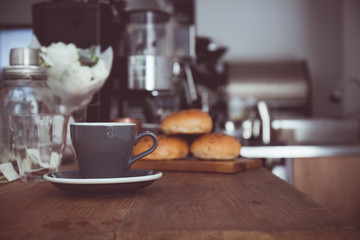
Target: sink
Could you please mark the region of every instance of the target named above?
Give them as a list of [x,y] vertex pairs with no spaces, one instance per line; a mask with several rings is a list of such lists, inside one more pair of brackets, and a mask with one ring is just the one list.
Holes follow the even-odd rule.
[[282,115],[278,113],[272,113],[267,103],[263,101],[259,101],[254,109],[250,113],[247,120],[243,121],[241,124],[241,138],[249,145],[281,145],[352,145],[360,143],[360,118],[349,118],[309,117],[297,115]]
[[[336,156],[360,156],[360,144],[359,137],[360,121],[356,119],[317,118],[275,118],[270,121],[271,130],[270,133],[270,144],[258,144],[261,139],[261,131],[256,139],[249,139],[249,144],[243,146],[240,153],[243,157],[252,158],[310,158]],[[263,130],[261,125],[260,130]]]
[[347,119],[325,118],[302,118],[292,119],[272,119],[271,124],[272,135],[271,141],[285,144],[286,145],[350,145],[359,143],[359,132],[360,128],[358,119]]
[[360,145],[318,145],[317,146],[313,145],[296,145],[276,146],[242,146],[240,153],[241,156],[247,158],[262,158],[275,159],[308,158],[328,157],[343,156],[360,156]]

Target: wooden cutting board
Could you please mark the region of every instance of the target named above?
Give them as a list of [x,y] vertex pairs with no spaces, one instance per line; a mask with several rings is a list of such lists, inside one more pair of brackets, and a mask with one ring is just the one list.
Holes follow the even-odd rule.
[[201,160],[193,159],[171,160],[137,160],[132,166],[132,168],[147,169],[166,171],[187,171],[202,172],[225,173],[232,173],[246,171],[253,169],[260,168],[262,165],[261,159],[253,159],[239,158],[232,160]]

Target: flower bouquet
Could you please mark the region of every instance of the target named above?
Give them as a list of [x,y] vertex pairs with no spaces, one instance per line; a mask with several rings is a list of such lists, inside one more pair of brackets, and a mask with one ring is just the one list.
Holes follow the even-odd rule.
[[87,49],[83,49],[77,48],[73,43],[67,44],[61,42],[53,43],[47,47],[41,46],[37,39],[34,37],[29,46],[40,49],[41,64],[46,68],[47,74],[47,84],[55,96],[59,98],[59,112],[65,115],[71,115],[76,111],[86,106],[92,100],[93,96],[104,84],[110,73],[113,59],[113,51],[111,47],[107,48],[104,52],[100,53],[100,47],[96,46],[93,46]]

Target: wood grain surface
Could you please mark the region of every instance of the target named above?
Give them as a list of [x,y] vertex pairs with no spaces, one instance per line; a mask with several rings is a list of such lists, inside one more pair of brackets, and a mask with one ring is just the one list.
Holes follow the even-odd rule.
[[132,166],[133,168],[146,169],[160,170],[165,171],[189,171],[202,172],[225,173],[232,173],[246,171],[258,168],[260,168],[262,165],[261,159],[253,159],[240,158],[232,160],[202,160],[192,159],[170,160],[145,160],[141,159],[135,162]]
[[321,239],[360,239],[360,232],[355,228],[333,214],[290,185],[273,175],[267,170],[261,168],[255,170],[232,174],[223,174],[176,172],[164,172],[163,177],[146,188],[134,193],[121,194],[109,196],[88,196],[71,194],[58,189],[48,183],[23,183],[19,181],[0,185],[0,239],[159,239]]
[[360,179],[359,175],[360,163],[360,156],[342,156],[340,157],[293,159],[292,165],[293,167],[293,179],[295,187],[309,196],[313,199],[327,208],[334,213],[348,220],[360,229]]

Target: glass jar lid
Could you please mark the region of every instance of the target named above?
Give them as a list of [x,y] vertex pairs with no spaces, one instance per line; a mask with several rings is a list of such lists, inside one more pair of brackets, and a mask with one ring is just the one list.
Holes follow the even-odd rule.
[[30,79],[34,80],[45,79],[47,75],[45,68],[40,66],[40,58],[39,49],[29,48],[13,48],[10,52],[10,66],[3,68],[3,79],[17,79],[21,78]]

